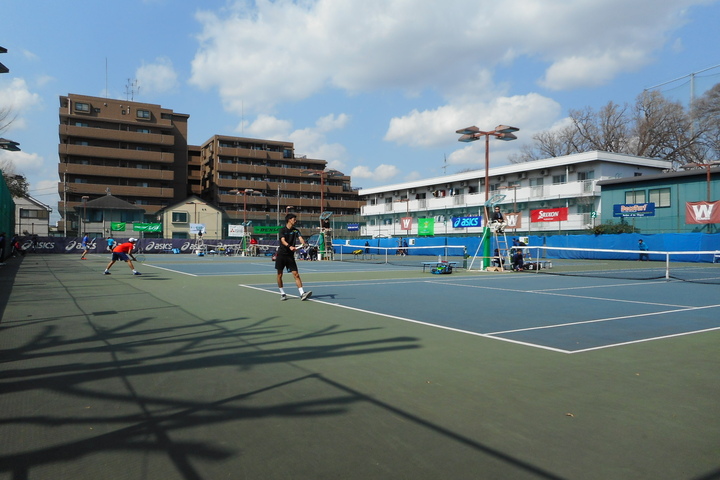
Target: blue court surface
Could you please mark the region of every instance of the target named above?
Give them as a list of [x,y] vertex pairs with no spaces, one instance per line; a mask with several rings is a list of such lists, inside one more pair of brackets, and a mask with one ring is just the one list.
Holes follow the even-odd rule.
[[[421,274],[419,268],[334,262],[298,262],[299,269],[307,290],[314,291],[312,300],[339,309],[360,311],[437,328],[442,328],[564,353],[576,353],[639,342],[720,329],[720,305],[717,285],[692,284],[674,281],[641,281],[535,275],[528,273],[493,273],[457,271],[451,275]],[[262,258],[222,259],[184,258],[182,262],[155,262],[147,265],[195,276],[222,275],[233,276],[268,275],[261,283],[240,282],[239,286],[278,295],[273,262]],[[407,278],[383,278],[361,279],[357,272],[407,272]],[[339,281],[314,278],[316,273],[346,273],[348,278]],[[286,293],[297,293],[291,274],[285,274]]]

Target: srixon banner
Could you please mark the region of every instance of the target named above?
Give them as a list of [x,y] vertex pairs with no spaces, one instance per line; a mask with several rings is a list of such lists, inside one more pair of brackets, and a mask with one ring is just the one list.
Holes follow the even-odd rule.
[[699,202],[686,202],[685,217],[685,224],[711,224],[720,223],[720,201],[709,202],[705,201]]
[[531,222],[535,223],[540,222],[547,222],[566,221],[568,217],[568,207],[563,207],[561,208],[553,208],[533,210],[530,211]]

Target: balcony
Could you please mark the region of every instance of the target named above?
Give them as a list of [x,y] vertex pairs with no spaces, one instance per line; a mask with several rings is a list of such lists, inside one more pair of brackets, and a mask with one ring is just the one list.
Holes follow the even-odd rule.
[[173,146],[175,140],[173,135],[153,134],[114,129],[86,127],[82,127],[73,125],[60,125],[59,133],[61,138],[70,136],[76,138],[91,139],[110,140],[120,142],[138,144],[151,144],[169,147]]
[[83,157],[104,158],[152,162],[168,164],[173,164],[175,157],[173,153],[165,152],[158,152],[141,150],[88,146],[81,145],[59,144],[59,154],[61,158],[65,156]]
[[[413,199],[406,201],[395,200],[389,203],[381,203],[374,205],[362,205],[362,216],[369,216],[395,214],[406,214],[410,212],[437,211],[449,210],[455,208],[477,209],[479,211],[483,208],[485,201],[484,191],[476,194],[469,194],[441,197],[430,197],[423,199]],[[500,204],[506,206],[516,203],[526,203],[547,200],[566,199],[599,196],[601,190],[596,185],[596,180],[588,180],[563,184],[517,188],[515,192],[507,189],[491,191],[491,196],[495,194],[506,195]]]
[[[109,184],[73,183],[67,183],[68,192],[77,195],[105,196],[109,188],[113,196],[145,198],[157,198],[172,199],[174,195],[173,189],[168,187],[150,187]],[[61,182],[58,189],[62,197],[62,188],[63,184]]]
[[90,165],[59,163],[59,172],[61,179],[64,173],[71,174],[75,174],[84,177],[104,177],[142,179],[170,181],[174,180],[174,172],[171,170],[147,169],[143,169],[127,167],[111,167]]

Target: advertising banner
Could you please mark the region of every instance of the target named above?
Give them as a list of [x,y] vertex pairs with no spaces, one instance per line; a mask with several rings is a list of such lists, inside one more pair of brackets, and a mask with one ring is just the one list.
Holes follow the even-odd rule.
[[709,224],[720,223],[720,201],[709,202],[705,201],[699,202],[686,202],[685,217],[685,224]]
[[231,237],[243,237],[245,234],[245,226],[243,225],[228,225],[228,236]]
[[412,217],[401,217],[400,220],[400,226],[401,230],[412,230]]
[[468,216],[466,217],[452,217],[452,227],[455,228],[478,227],[482,227],[482,216]]
[[268,235],[270,234],[275,235],[280,232],[281,226],[255,226],[253,230],[253,235]]
[[359,223],[350,223],[348,224],[347,225],[347,231],[359,231]]
[[522,228],[521,214],[518,212],[511,212],[505,214],[505,219],[507,224],[506,229],[515,229]]
[[561,208],[557,208],[543,209],[533,210],[530,212],[531,222],[535,223],[540,222],[547,222],[566,221],[568,216],[568,207],[563,207]]
[[617,204],[613,205],[613,217],[634,217],[655,216],[655,203],[644,203],[642,204]]
[[111,231],[125,231],[126,229],[126,223],[122,222],[111,222]]
[[162,224],[158,223],[134,223],[133,226],[133,231],[144,232],[162,232]]
[[434,218],[418,218],[418,236],[430,236],[434,235],[434,228],[435,222]]
[[204,224],[190,223],[189,226],[190,230],[190,234],[195,235],[200,234],[204,234],[206,233],[205,226]]

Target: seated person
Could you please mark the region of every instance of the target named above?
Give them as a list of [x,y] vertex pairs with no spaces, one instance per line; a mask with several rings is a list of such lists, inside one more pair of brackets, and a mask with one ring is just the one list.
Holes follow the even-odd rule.
[[504,234],[504,229],[507,225],[504,219],[504,217],[500,210],[500,206],[495,206],[494,211],[491,216],[490,219],[491,226],[496,233],[500,234]]
[[512,267],[513,271],[519,271],[523,270],[524,266],[524,261],[523,254],[521,250],[522,249],[517,249],[513,255],[512,260]]

